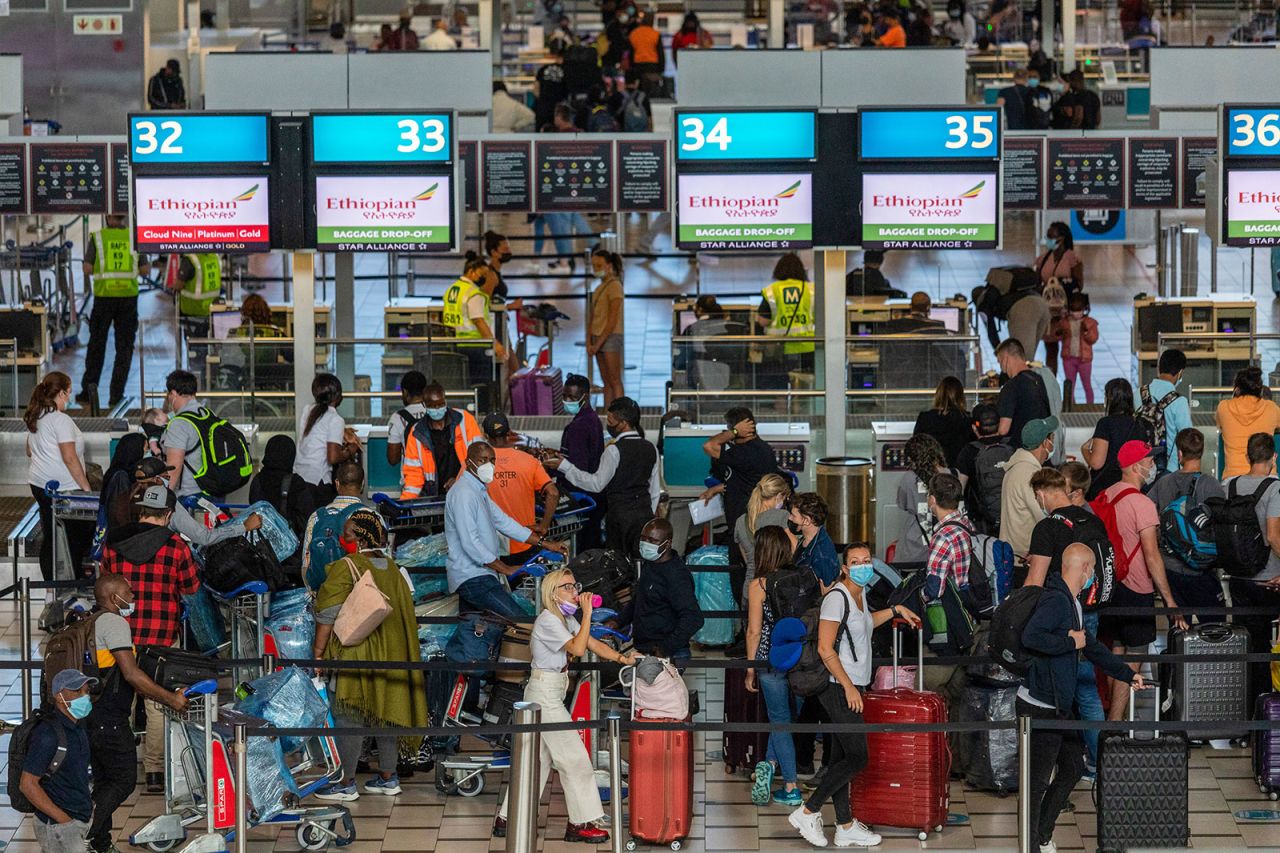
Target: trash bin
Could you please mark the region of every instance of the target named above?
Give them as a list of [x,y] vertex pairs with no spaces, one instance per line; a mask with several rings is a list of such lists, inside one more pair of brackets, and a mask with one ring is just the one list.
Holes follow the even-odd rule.
[[873,459],[862,457],[824,457],[817,459],[815,469],[816,491],[828,505],[827,531],[834,542],[840,545],[865,540],[875,552],[874,530],[875,468]]

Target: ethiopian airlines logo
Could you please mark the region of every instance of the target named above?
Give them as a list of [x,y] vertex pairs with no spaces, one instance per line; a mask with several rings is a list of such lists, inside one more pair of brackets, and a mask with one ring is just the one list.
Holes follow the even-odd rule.
[[887,209],[898,209],[913,217],[938,217],[959,216],[966,202],[978,199],[984,191],[987,181],[984,179],[962,193],[952,195],[936,194],[930,195],[922,194],[874,193],[871,197],[871,203],[874,208]]
[[977,198],[985,187],[986,181],[982,180],[976,185],[959,196],[962,200],[973,199]]
[[435,194],[440,184],[436,183],[414,197],[414,201],[429,201]]
[[801,181],[799,179],[794,183],[773,197],[777,199],[790,199],[796,195],[801,185]]
[[327,211],[348,211],[358,214],[361,219],[368,222],[395,221],[412,221],[418,213],[418,205],[432,200],[440,187],[438,181],[419,193],[408,198],[380,197],[370,197],[359,193],[352,195],[341,193],[335,193],[324,198],[324,206]]
[[233,200],[234,202],[248,201],[252,200],[257,192],[260,186],[259,184],[256,184],[244,192],[236,196]]

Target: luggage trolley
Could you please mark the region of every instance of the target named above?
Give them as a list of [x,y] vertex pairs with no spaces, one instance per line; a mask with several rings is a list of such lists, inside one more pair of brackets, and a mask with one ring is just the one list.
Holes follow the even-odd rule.
[[[207,587],[216,602],[223,604],[230,615],[229,634],[229,651],[232,659],[241,659],[248,651],[257,658],[262,659],[266,651],[264,634],[266,619],[266,599],[270,591],[265,582],[256,580],[226,592],[221,592]],[[233,677],[239,681],[239,672],[233,668]]]
[[[52,538],[53,574],[54,580],[71,580],[79,577],[81,567],[70,565],[71,558],[69,545],[64,522],[73,521],[97,524],[99,510],[99,494],[75,490],[58,491],[58,481],[49,481],[45,487],[45,493],[51,502],[52,530],[44,532]],[[59,595],[43,609],[37,623],[42,630],[50,632],[64,626],[68,612],[88,612],[92,607],[92,595],[73,592],[69,595]]]
[[[131,844],[166,853],[186,839],[188,828],[204,820],[206,830],[182,849],[187,853],[223,852],[235,836],[234,758],[230,744],[232,733],[229,719],[265,727],[264,721],[228,710],[219,712],[216,700],[217,682],[209,679],[188,687],[184,694],[193,701],[184,713],[166,709],[164,812],[149,821],[128,839]],[[296,841],[303,850],[321,850],[333,843],[342,848],[357,838],[349,810],[341,806],[301,807],[298,801],[340,777],[341,765],[333,738],[307,738],[298,752],[279,757],[283,769],[287,771],[286,792],[276,802],[258,801],[276,792],[275,779],[258,782],[268,788],[256,791],[250,778],[248,827],[264,823],[297,824]],[[247,739],[251,759],[272,761],[269,751],[281,751],[278,738],[255,737]],[[210,809],[209,791],[217,792]]]
[[[405,538],[414,538],[421,533],[438,533],[444,530],[445,501],[438,497],[399,500],[383,493],[375,493],[372,498],[392,534],[407,534]],[[546,538],[556,541],[569,541],[570,556],[576,553],[577,535],[583,528],[586,518],[596,507],[595,500],[582,492],[571,492],[568,497],[572,499],[569,508],[557,511],[556,522],[548,531]]]

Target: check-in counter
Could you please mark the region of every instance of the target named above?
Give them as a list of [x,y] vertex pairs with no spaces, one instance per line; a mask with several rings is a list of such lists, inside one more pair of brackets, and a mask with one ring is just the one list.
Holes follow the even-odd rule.
[[0,410],[17,413],[26,405],[32,390],[43,375],[45,363],[50,353],[49,330],[46,307],[42,305],[25,304],[21,306],[0,308]]
[[[211,332],[213,337],[228,337],[230,331],[241,324],[239,316],[240,306],[232,303],[216,302],[211,305]],[[287,337],[294,337],[294,309],[292,305],[271,305],[272,324],[282,330]],[[317,305],[314,310],[315,320],[315,335],[318,339],[331,336],[329,321],[331,308],[327,305]]]
[[1155,378],[1160,349],[1160,335],[1165,335],[1173,342],[1166,345],[1180,349],[1186,354],[1188,362],[1183,384],[1211,387],[1233,384],[1236,372],[1249,364],[1253,348],[1247,338],[1225,339],[1214,337],[1219,334],[1247,335],[1256,331],[1256,301],[1251,297],[1234,294],[1196,297],[1172,297],[1168,298],[1141,296],[1134,300],[1131,334],[1133,372],[1141,386]]

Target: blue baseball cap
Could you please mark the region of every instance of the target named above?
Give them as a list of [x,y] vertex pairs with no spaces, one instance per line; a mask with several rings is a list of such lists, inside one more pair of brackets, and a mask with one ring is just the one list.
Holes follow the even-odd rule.
[[801,618],[787,617],[776,621],[771,634],[769,661],[775,670],[786,672],[794,667],[799,661],[802,653],[804,642],[809,632]]
[[98,683],[98,679],[87,676],[78,670],[68,668],[57,673],[53,678],[51,684],[51,693],[55,695],[65,690],[78,690],[86,685],[93,686]]

